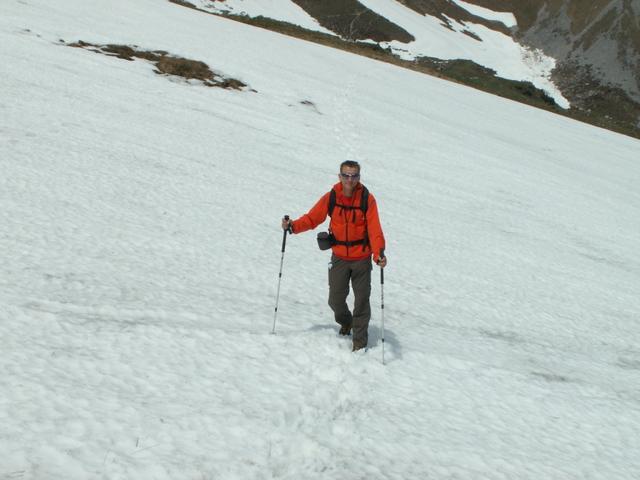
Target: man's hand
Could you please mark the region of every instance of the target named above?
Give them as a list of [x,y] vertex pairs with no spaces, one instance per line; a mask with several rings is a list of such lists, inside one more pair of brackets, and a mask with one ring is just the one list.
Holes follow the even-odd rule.
[[383,268],[387,265],[387,260],[386,256],[384,257],[379,257],[377,263],[377,265]]
[[288,216],[287,216],[282,219],[282,229],[285,230],[289,230],[290,234],[292,232],[291,227],[292,229],[292,223]]

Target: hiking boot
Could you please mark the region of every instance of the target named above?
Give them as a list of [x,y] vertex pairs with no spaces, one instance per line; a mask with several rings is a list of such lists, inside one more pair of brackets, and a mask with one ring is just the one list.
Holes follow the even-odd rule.
[[361,350],[366,350],[366,345],[362,345],[354,343],[353,345],[352,352],[355,352]]
[[350,324],[346,325],[342,323],[339,331],[339,335],[343,336],[347,336],[351,334],[352,325]]

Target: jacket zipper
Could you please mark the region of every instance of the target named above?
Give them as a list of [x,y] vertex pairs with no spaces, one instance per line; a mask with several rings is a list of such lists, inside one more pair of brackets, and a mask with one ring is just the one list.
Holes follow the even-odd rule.
[[[350,241],[349,234],[349,213],[353,214],[351,215],[355,226],[355,213],[354,206],[356,198],[355,191],[352,197],[350,197],[351,203],[351,207],[350,212],[343,209],[343,214],[345,219],[346,227],[345,233],[346,235],[346,241],[348,242]],[[349,245],[346,245],[347,257],[349,256]]]
[[[349,224],[348,218],[348,214],[346,213],[344,207],[342,210],[346,225],[345,235],[346,237],[346,241],[349,242],[348,226]],[[346,245],[347,255],[346,255],[348,258],[349,254],[349,245],[348,244]]]

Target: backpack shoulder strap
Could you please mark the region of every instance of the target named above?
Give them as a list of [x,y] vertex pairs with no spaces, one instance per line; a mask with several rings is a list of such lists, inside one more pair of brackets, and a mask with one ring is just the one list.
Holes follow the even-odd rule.
[[332,188],[330,192],[329,200],[328,213],[329,217],[331,217],[336,204],[336,194],[335,189]]
[[368,207],[368,204],[369,192],[366,186],[362,185],[363,186],[363,190],[361,196],[361,203],[360,208],[365,216],[365,220]]

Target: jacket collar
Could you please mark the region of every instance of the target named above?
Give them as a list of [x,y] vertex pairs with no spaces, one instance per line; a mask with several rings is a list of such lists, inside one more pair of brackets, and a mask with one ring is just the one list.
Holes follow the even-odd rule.
[[[343,183],[339,182],[333,186],[333,188],[336,192],[336,194],[343,195],[343,189],[342,184]],[[362,185],[359,181],[355,188],[353,197],[357,196],[358,192],[362,190]]]

